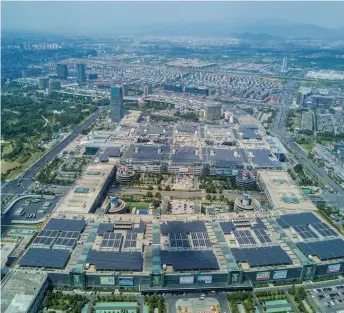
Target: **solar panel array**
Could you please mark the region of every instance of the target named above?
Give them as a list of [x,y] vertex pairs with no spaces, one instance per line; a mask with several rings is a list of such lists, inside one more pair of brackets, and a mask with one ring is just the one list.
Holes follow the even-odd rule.
[[262,229],[266,230],[267,229],[265,225],[261,219],[262,218],[256,218],[256,223],[250,228],[255,229]]
[[82,231],[86,225],[86,223],[84,220],[68,219],[60,219],[52,218],[45,227],[44,230],[66,231],[71,231],[82,232]]
[[143,271],[143,260],[141,252],[126,252],[108,251],[104,251],[90,250],[86,259],[85,263],[89,263],[95,266],[96,270],[101,271],[101,270],[120,271]]
[[160,253],[161,261],[161,265],[165,264],[168,265],[172,265],[174,271],[202,270],[220,270],[218,265],[217,260],[213,252],[208,250],[206,251],[170,251],[162,250]]
[[297,244],[298,246],[304,254],[308,256],[309,255],[316,256],[322,261],[326,260],[344,258],[344,241],[341,239],[337,239],[333,240],[327,240],[315,242],[304,243],[299,243]]
[[32,246],[45,248],[49,247],[50,248],[53,244],[56,239],[56,237],[37,237],[33,240],[32,245]]
[[124,249],[126,249],[130,250],[132,248],[136,248],[137,242],[137,233],[130,233],[128,232],[126,236],[126,238],[124,244]]
[[57,231],[46,230],[42,230],[33,241],[32,244],[33,246],[38,247],[45,248],[49,248],[52,246],[59,234],[59,232]]
[[97,234],[101,236],[105,233],[108,232],[113,232],[114,228],[114,225],[109,223],[101,223],[101,225],[100,223],[97,231]]
[[192,232],[191,234],[192,244],[194,249],[200,249],[205,250],[211,248],[211,246],[212,246],[207,233],[205,232]]
[[321,223],[321,222],[313,213],[309,212],[304,212],[306,213],[293,214],[289,214],[283,215],[277,219],[277,221],[283,228],[301,225],[306,225],[310,224]]
[[187,222],[188,223],[177,221],[170,221],[172,222],[168,222],[165,224],[161,225],[161,232],[164,236],[170,233],[182,233],[201,232],[206,232],[206,228],[204,222],[199,221]]
[[233,230],[233,235],[234,235],[237,241],[240,246],[247,245],[252,245],[257,244],[250,231],[248,230],[241,230],[239,231],[235,230],[234,232]]
[[236,226],[231,222],[220,222],[220,225],[224,234],[231,234],[233,230],[237,229],[236,228]]
[[65,232],[61,232],[59,236],[59,238],[63,238],[76,239],[79,237],[79,232],[75,231],[74,232],[72,231],[63,231]]
[[59,232],[55,230],[56,231],[47,230],[43,230],[36,236],[41,237],[54,237],[52,238],[58,237],[56,236],[60,233]]
[[186,233],[169,233],[169,247],[172,249],[189,249],[190,247],[188,238]]
[[103,241],[102,239],[100,250],[111,251],[119,251],[120,249],[121,244],[122,240],[122,234],[120,233],[113,233],[106,232],[103,236]]
[[318,233],[323,237],[332,237],[330,236],[338,237],[338,234],[325,223],[319,223],[315,224],[312,224],[311,227]]
[[270,243],[272,242],[270,238],[266,232],[265,229],[261,228],[256,228],[258,229],[253,229],[253,230],[261,244]]
[[53,248],[54,249],[73,249],[75,246],[77,242],[77,240],[75,239],[69,239],[61,238],[59,237],[55,242]]
[[242,249],[238,248],[232,248],[231,250],[233,255],[237,262],[247,262],[251,268],[256,267],[268,266],[277,265],[288,265],[292,264],[292,261],[286,252],[279,246],[271,246],[267,247],[247,248]]
[[293,226],[294,229],[300,237],[304,240],[314,239],[318,239],[318,236],[306,225],[299,225],[297,226]]
[[66,265],[68,261],[71,253],[67,250],[51,249],[35,248],[31,247],[33,248],[29,248],[19,262],[19,265],[23,267],[39,267],[52,268],[63,269]]

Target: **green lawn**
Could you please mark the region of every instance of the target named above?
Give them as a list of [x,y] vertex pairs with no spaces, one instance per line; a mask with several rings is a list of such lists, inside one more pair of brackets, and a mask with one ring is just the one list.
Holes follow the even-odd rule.
[[315,143],[314,142],[310,142],[308,143],[304,143],[298,144],[307,152],[311,152],[314,147],[315,147]]
[[[13,161],[8,162],[4,160],[1,160],[1,174],[6,173],[7,169],[8,170],[14,169],[6,176],[6,179],[12,179],[16,177],[16,176],[20,174],[38,159],[45,153],[43,152],[37,152],[32,154],[30,158],[23,163],[22,164],[18,162],[19,158]],[[15,169],[13,168],[18,167]]]
[[126,202],[126,206],[131,209],[135,207],[138,209],[148,209],[149,207],[149,203],[145,202]]

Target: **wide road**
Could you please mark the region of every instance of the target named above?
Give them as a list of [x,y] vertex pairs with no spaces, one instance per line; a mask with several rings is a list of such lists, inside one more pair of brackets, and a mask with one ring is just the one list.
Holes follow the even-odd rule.
[[[16,179],[7,182],[1,186],[1,194],[6,194],[19,195],[25,192],[32,183],[33,177],[51,161],[61,152],[74,140],[80,135],[82,131],[90,126],[100,115],[104,108],[98,108],[96,112],[83,122],[75,127],[71,134],[62,141],[56,145],[50,150],[42,157],[26,170]],[[21,183],[18,186],[18,181]]]
[[330,186],[332,189],[336,191],[336,195],[332,196],[328,195],[328,199],[332,204],[336,204],[342,209],[344,209],[344,192],[337,183],[332,180],[328,175],[323,168],[321,168],[314,162],[308,158],[308,154],[303,150],[295,142],[290,139],[290,134],[285,131],[285,121],[289,111],[292,103],[292,99],[293,93],[297,84],[295,81],[291,80],[292,81],[288,81],[284,90],[281,97],[280,109],[277,115],[275,123],[273,125],[273,129],[272,133],[280,139],[280,140],[289,151],[298,161],[306,170],[312,177],[322,184]]
[[[205,197],[208,193],[201,191],[164,191],[152,190],[148,190],[132,187],[128,188],[128,187],[122,188],[124,187],[110,187],[110,192],[114,194],[132,195],[139,194],[146,194],[150,191],[154,194],[158,191],[162,196],[184,197],[186,198],[191,197]],[[222,194],[227,198],[230,200],[234,200],[240,196],[242,196],[242,191],[235,190],[231,191],[224,190]],[[252,197],[256,198],[258,200],[266,199],[265,194],[261,192],[253,191],[255,192],[251,192]],[[218,198],[221,194],[211,194],[212,196],[216,195]]]

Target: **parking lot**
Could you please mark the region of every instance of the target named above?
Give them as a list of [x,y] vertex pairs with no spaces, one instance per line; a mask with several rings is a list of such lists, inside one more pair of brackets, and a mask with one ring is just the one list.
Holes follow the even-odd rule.
[[342,311],[344,307],[344,284],[340,284],[342,285],[330,286],[321,288],[309,289],[308,291],[316,304],[320,307],[326,312],[333,313]]
[[[33,222],[36,220],[40,220],[46,216],[47,216],[53,211],[56,206],[56,204],[60,201],[61,197],[51,196],[47,196],[46,198],[38,199],[41,201],[35,202],[26,200],[33,200],[31,198],[27,198],[21,199],[15,203],[9,210],[2,218],[3,225],[7,225],[12,223],[12,221],[21,221],[25,222],[28,221]],[[16,211],[21,208],[25,209],[23,215],[15,215]],[[29,214],[36,214],[35,219],[34,217],[28,218]],[[50,205],[46,207],[43,206],[47,203],[50,202]]]

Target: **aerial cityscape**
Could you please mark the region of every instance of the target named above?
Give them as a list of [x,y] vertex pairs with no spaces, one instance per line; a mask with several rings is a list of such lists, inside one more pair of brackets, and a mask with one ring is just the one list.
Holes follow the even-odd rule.
[[82,2],[19,2],[3,1],[1,7],[1,313],[210,313],[344,313],[344,2]]

